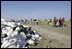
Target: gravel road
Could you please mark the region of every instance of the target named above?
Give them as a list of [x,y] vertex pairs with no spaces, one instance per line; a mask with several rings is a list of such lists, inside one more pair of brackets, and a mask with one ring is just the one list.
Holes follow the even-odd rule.
[[41,35],[42,39],[43,40],[38,41],[38,42],[37,46],[29,46],[29,48],[71,48],[71,26],[66,26],[63,28],[61,27],[53,28],[53,26],[47,25],[28,25],[32,27],[32,29],[33,29]]

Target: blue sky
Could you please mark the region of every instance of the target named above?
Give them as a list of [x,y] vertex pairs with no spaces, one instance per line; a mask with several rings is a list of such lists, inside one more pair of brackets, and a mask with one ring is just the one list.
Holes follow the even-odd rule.
[[1,1],[1,18],[3,18],[8,20],[12,19],[16,20],[27,19],[33,18],[34,19],[48,19],[52,18],[52,20],[55,16],[56,17],[59,19],[60,17],[63,18],[64,16],[65,20],[69,20],[71,17],[71,1]]

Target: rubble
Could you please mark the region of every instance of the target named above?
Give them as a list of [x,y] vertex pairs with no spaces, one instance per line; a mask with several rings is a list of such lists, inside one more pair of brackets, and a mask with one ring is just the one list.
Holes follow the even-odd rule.
[[42,39],[37,32],[33,31],[30,26],[25,25],[18,23],[14,22],[10,22],[3,19],[1,19],[1,48],[28,48],[28,46],[26,46],[27,44],[31,45],[35,45],[37,40],[41,41],[40,40]]

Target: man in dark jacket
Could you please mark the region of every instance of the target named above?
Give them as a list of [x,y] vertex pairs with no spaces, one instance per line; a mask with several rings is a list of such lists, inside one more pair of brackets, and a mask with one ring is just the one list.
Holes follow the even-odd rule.
[[60,17],[59,21],[59,25],[61,28],[62,21]]
[[55,16],[54,19],[54,27],[56,27],[57,20]]

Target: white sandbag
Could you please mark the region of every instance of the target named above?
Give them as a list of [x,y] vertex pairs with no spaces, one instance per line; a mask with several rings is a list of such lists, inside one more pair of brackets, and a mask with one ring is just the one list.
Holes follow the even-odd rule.
[[24,32],[20,32],[21,39],[24,40],[27,38]]
[[52,23],[49,23],[49,25],[52,25]]
[[18,28],[17,26],[15,30],[20,30],[19,26]]
[[10,46],[7,47],[9,48],[18,48],[14,45],[10,45]]
[[26,42],[30,45],[34,45],[35,41],[31,39],[28,39]]
[[1,48],[7,48],[5,47],[7,43],[8,45],[8,43],[7,39],[6,42],[5,40],[1,46]]
[[[28,28],[29,30],[29,26],[18,23],[14,22],[4,21],[6,20],[1,20],[2,24],[1,22],[1,35],[2,33],[1,40],[1,44],[2,42],[1,47],[2,48],[29,48],[25,45],[28,43],[30,45],[35,45],[35,43],[36,41],[34,40],[41,40],[41,38],[36,31],[28,30],[25,29]],[[27,33],[25,32],[30,31]],[[5,37],[2,36],[6,35],[5,36]],[[31,31],[33,32],[30,32]]]

